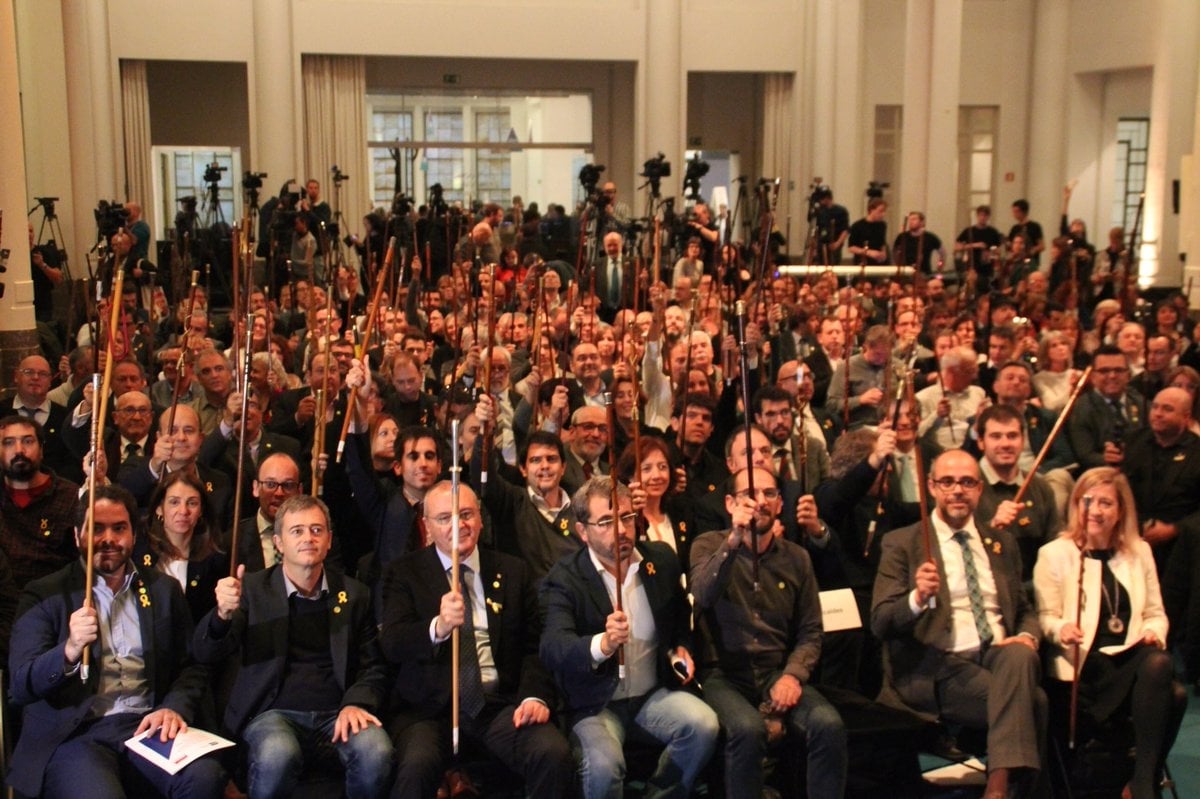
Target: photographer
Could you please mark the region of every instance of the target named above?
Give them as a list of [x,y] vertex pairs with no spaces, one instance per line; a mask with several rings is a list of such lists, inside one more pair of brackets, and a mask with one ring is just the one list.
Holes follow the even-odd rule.
[[307,214],[309,230],[319,229],[321,221],[327,226],[332,223],[332,211],[328,203],[320,198],[320,182],[310,178],[306,183],[306,194],[299,202],[299,209]]
[[850,224],[848,210],[844,207],[834,203],[832,190],[828,186],[818,185],[810,197],[809,219],[813,226],[816,252],[811,254],[812,259],[809,263],[828,265],[835,265],[841,263],[842,249],[848,237]]

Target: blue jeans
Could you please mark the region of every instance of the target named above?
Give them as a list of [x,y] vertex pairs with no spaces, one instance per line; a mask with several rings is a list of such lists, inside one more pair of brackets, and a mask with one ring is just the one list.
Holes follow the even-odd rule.
[[587,799],[621,797],[626,770],[623,749],[628,727],[631,723],[664,745],[665,749],[654,774],[647,785],[646,797],[687,797],[698,774],[707,763],[714,747],[719,728],[716,714],[700,699],[683,691],[658,688],[643,698],[613,702],[598,713],[578,721],[571,730],[572,741],[579,753],[583,796]]
[[243,736],[248,748],[248,792],[252,799],[291,796],[308,762],[335,754],[344,766],[346,793],[352,797],[382,797],[388,792],[392,775],[393,749],[389,736],[382,728],[372,725],[357,733],[352,733],[347,742],[332,743],[332,737],[338,711],[308,712],[280,710],[269,710],[255,717],[246,728]]
[[[767,735],[763,717],[758,709],[758,696],[745,686],[741,687],[716,672],[704,679],[705,699],[718,715],[725,733],[725,783],[727,799],[761,796],[763,784],[762,762],[767,750]],[[846,730],[839,713],[815,688],[805,685],[800,700],[786,715],[788,733],[802,736],[807,756],[807,796],[811,799],[837,798],[844,795],[848,762]]]

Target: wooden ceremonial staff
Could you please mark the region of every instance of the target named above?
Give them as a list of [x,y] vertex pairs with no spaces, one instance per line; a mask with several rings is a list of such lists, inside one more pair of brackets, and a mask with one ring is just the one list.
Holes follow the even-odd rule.
[[673,404],[677,404],[682,400],[683,406],[680,416],[678,447],[686,462],[690,459],[685,451],[686,437],[686,401],[692,364],[692,338],[698,303],[698,289],[692,289],[689,318],[684,339],[687,347],[684,373],[676,389],[677,396]]
[[[609,424],[609,452],[611,491],[610,502],[613,536],[613,555],[615,562],[615,574],[616,586],[614,603],[616,612],[623,612],[622,592],[624,573],[622,565],[621,542],[623,531],[619,510],[619,483],[615,469],[614,444],[615,437],[616,411],[612,391],[603,393]],[[618,668],[618,678],[624,680],[626,675],[625,652],[623,645],[617,648]]]
[[[757,503],[757,495],[754,485],[754,476],[751,413],[751,402],[746,335],[747,322],[745,301],[737,300],[734,311],[738,321],[739,367],[744,416],[745,448],[747,479],[747,490],[753,501]],[[759,589],[759,559],[758,534],[752,519],[750,533],[752,556],[753,589],[756,593]]]
[[326,289],[326,315],[323,338],[324,342],[322,387],[316,390],[316,416],[314,422],[313,451],[312,449],[313,466],[311,495],[321,496],[323,489],[323,479],[320,468],[320,455],[325,452],[326,436],[326,419],[330,399],[327,387],[331,364],[331,323],[333,315],[333,293],[331,289]]
[[[495,279],[495,265],[491,264],[487,269],[489,306],[487,324],[487,348],[481,352],[485,358],[481,370],[480,391],[491,398],[492,360],[495,334],[496,314]],[[480,495],[486,492],[490,459],[499,407],[499,402],[493,398],[493,412],[491,421],[482,426],[480,481]]]
[[[931,523],[928,505],[928,489],[924,464],[918,450],[913,459],[916,472],[923,550],[925,561],[932,561]],[[915,399],[913,383],[911,375],[907,375],[905,379],[905,391],[907,400],[910,406],[910,412],[916,415],[918,406]],[[919,420],[914,418],[913,423],[915,427]]]
[[[1079,543],[1079,563],[1075,625],[1082,635],[1081,621],[1084,596],[1083,588],[1087,546],[1087,535],[1086,530],[1087,520],[1092,502],[1092,496],[1088,494],[1083,497],[1084,508],[1082,521],[1084,536],[1083,540]],[[1070,697],[1069,722],[1069,748],[1074,751],[1076,740],[1078,709],[1078,695],[1082,660],[1081,656],[1082,640],[1075,644],[1073,655],[1073,678]]]
[[[460,421],[456,418],[451,421],[451,466],[450,471],[452,487],[451,532],[452,539],[451,552],[452,565],[451,572],[451,590],[455,593],[460,593],[460,513],[459,492],[460,476],[459,429]],[[451,662],[452,746],[454,755],[458,755],[460,731],[459,725],[460,705],[460,627],[454,627],[451,632]]]
[[247,443],[246,438],[246,424],[250,386],[252,359],[252,347],[253,315],[247,313],[246,318],[246,346],[243,355],[243,368],[241,392],[241,411],[238,423],[238,446],[237,465],[234,500],[234,513],[231,528],[229,547],[230,555],[230,576],[237,577],[237,540],[242,502],[242,490],[245,468]]
[[[103,433],[113,369],[114,353],[113,343],[119,321],[121,292],[123,287],[124,270],[117,269],[110,292],[110,316],[108,329],[107,355],[105,362],[102,380],[93,375],[93,411],[91,431],[92,462],[88,481],[89,485],[84,600],[84,607],[93,608],[95,505],[96,473],[98,469],[98,454],[101,450],[101,437]],[[84,683],[89,678],[91,646],[83,648],[81,656],[80,677]]]
[[[177,372],[172,394],[172,402],[168,418],[166,433],[169,437],[173,435],[175,417],[182,389],[188,345],[190,320],[194,311],[197,285],[199,277],[199,270],[192,270],[187,314],[183,322],[183,329],[181,335],[181,350],[177,365]],[[161,476],[165,477],[168,472],[164,468]]]
[[[389,241],[384,261],[377,276],[375,291],[368,312],[365,334],[356,346],[356,357],[360,360],[364,357],[366,350],[366,343],[374,327],[380,304],[382,292],[394,254],[396,242],[394,235]],[[354,417],[356,396],[357,392],[350,390],[347,394],[347,402],[344,420],[337,447],[335,461],[340,464],[342,460],[350,424]]]
[[1079,397],[1088,384],[1088,380],[1092,370],[1092,366],[1088,366],[1080,377],[1056,421],[1030,469],[1024,481],[1018,490],[1013,501],[1020,503],[1024,497],[1037,473],[1038,469],[1048,453],[1063,425],[1070,415]]

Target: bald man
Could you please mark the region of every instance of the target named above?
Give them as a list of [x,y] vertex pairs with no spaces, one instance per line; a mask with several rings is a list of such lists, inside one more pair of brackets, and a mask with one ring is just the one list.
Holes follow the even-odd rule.
[[974,516],[983,489],[979,464],[962,449],[942,454],[934,463],[927,486],[937,505],[930,519],[928,551],[920,523],[885,535],[872,598],[871,629],[888,650],[887,669],[882,697],[920,712],[936,714],[941,721],[987,730],[988,776],[985,799],[1003,799],[1011,780],[1032,781],[1041,767],[1047,719],[1047,700],[1041,688],[1038,649],[1040,631],[1036,613],[1022,587],[1020,549],[1007,531],[990,529]]
[[1129,434],[1125,447],[1125,456],[1120,467],[1129,479],[1144,537],[1153,549],[1160,576],[1164,573],[1172,549],[1180,535],[1200,534],[1200,471],[1200,437],[1190,431],[1192,399],[1185,389],[1170,387],[1160,390],[1149,405],[1148,425]]
[[[0,402],[0,418],[15,414],[35,421],[43,427],[47,441],[56,444],[67,417],[67,409],[49,400],[49,392],[53,375],[49,362],[40,355],[31,355],[20,361],[13,374],[13,385],[16,390],[15,395]],[[78,482],[82,474],[77,463],[60,446],[49,446],[44,454],[46,465],[70,479]]]

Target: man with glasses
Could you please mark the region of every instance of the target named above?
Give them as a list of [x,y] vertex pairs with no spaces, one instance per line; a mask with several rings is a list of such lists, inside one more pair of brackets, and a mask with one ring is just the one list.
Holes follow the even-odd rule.
[[593,476],[609,474],[608,461],[602,457],[607,447],[609,435],[607,412],[604,408],[589,406],[578,408],[572,415],[570,425],[564,432],[567,445],[566,469],[562,481],[565,490],[572,493]]
[[193,640],[194,658],[203,665],[217,665],[236,659],[240,665],[224,715],[224,724],[246,746],[248,791],[251,796],[291,796],[308,763],[339,759],[345,771],[345,793],[355,797],[382,797],[392,778],[393,748],[378,716],[385,706],[388,682],[367,586],[326,565],[332,542],[328,508],[318,499],[300,494],[283,502],[275,518],[273,544],[280,555],[278,564],[246,576],[244,565],[235,576],[223,578],[216,586],[216,607],[197,623]]
[[[805,489],[805,493],[810,493],[830,474],[830,462],[824,438],[808,434],[807,429],[796,433],[794,399],[784,388],[777,386],[765,386],[757,391],[751,401],[756,423],[764,430],[769,438],[773,451],[774,472],[782,481],[800,480]],[[805,440],[801,443],[800,435],[805,435]],[[803,442],[804,450],[799,449]]]
[[130,457],[123,462],[118,474],[118,482],[132,493],[141,508],[146,508],[153,492],[165,473],[183,470],[193,471],[204,486],[208,495],[209,505],[215,518],[224,521],[232,517],[232,500],[231,481],[218,470],[200,463],[198,459],[203,440],[197,411],[189,405],[177,405],[175,409],[173,428],[167,429],[171,421],[171,409],[164,410],[159,417],[159,429],[153,448],[139,457]]
[[238,529],[237,556],[238,562],[245,565],[248,574],[279,563],[280,555],[273,542],[274,523],[279,509],[286,500],[301,493],[304,484],[301,479],[301,470],[296,458],[286,453],[276,453],[263,458],[258,467],[252,488],[253,496],[257,502],[257,508],[252,515],[240,520]]
[[[724,498],[733,528],[704,533],[692,544],[690,582],[705,644],[701,650],[701,669],[706,701],[715,709],[725,732],[725,795],[757,797],[763,794],[763,764],[768,736],[759,702],[768,705],[767,717],[802,739],[807,757],[807,797],[836,799],[844,794],[847,769],[846,731],[839,713],[808,681],[821,653],[822,625],[817,583],[809,556],[802,546],[777,535],[783,502],[774,474],[760,467],[753,470],[754,490],[749,489],[751,471],[744,468],[734,475],[731,493]],[[785,794],[801,793],[796,785]]]
[[[575,531],[586,547],[557,561],[538,592],[545,623],[540,649],[541,659],[554,675],[564,699],[572,740],[581,760],[582,795],[587,799],[619,795],[625,773],[624,742],[633,727],[667,747],[647,785],[647,795],[687,795],[711,755],[718,732],[718,720],[710,707],[681,688],[694,680],[695,666],[690,650],[690,609],[680,581],[680,566],[673,550],[663,542],[635,542],[635,512],[628,488],[618,485],[617,506],[614,510],[611,477],[593,477],[574,494]],[[621,610],[617,610],[616,592],[621,591]],[[621,585],[617,583],[618,559],[621,565]]]
[[450,759],[452,630],[459,630],[460,728],[467,751],[485,750],[512,771],[524,777],[528,795],[553,799],[571,794],[575,781],[569,745],[554,724],[548,723],[555,693],[552,680],[537,655],[541,624],[532,577],[526,565],[516,557],[476,547],[483,524],[478,499],[468,486],[459,487],[459,524],[460,590],[450,590],[453,549],[452,483],[443,480],[425,494],[424,522],[433,544],[396,560],[384,572],[382,640],[385,657],[397,667],[396,691],[403,703],[390,729],[401,757],[393,797],[432,797],[438,790]]
[[919,523],[886,535],[872,599],[871,628],[887,649],[886,672],[881,700],[937,715],[941,721],[987,731],[988,776],[985,799],[1003,799],[1011,779],[1032,778],[1042,768],[1048,705],[1040,685],[1039,626],[1036,613],[1022,587],[1020,550],[1012,534],[977,523],[975,513],[983,487],[978,463],[962,449],[943,453],[934,463],[928,482],[937,506],[930,518],[929,552]]
[[[150,398],[143,391],[129,391],[115,398],[112,412],[113,428],[106,431],[104,437],[104,447],[107,469],[106,475],[109,482],[116,482],[122,465],[128,460],[140,458],[154,450],[155,432],[153,428],[153,410]],[[62,432],[61,439],[75,459],[81,460],[90,449],[90,425],[78,427],[67,425]]]
[[[0,418],[14,414],[36,421],[43,428],[47,441],[57,442],[61,430],[67,427],[68,412],[65,407],[53,403],[49,397],[51,382],[53,375],[47,360],[36,354],[23,359],[14,372],[14,385],[16,393],[0,403]],[[79,465],[69,458],[62,447],[52,447],[46,454],[47,465],[73,479],[81,477]]]
[[1067,422],[1067,434],[1073,451],[1084,470],[1100,466],[1123,468],[1126,437],[1143,426],[1142,409],[1146,406],[1143,397],[1129,387],[1131,372],[1125,355],[1113,345],[1103,345],[1093,354],[1090,390],[1085,390],[1080,396]]

